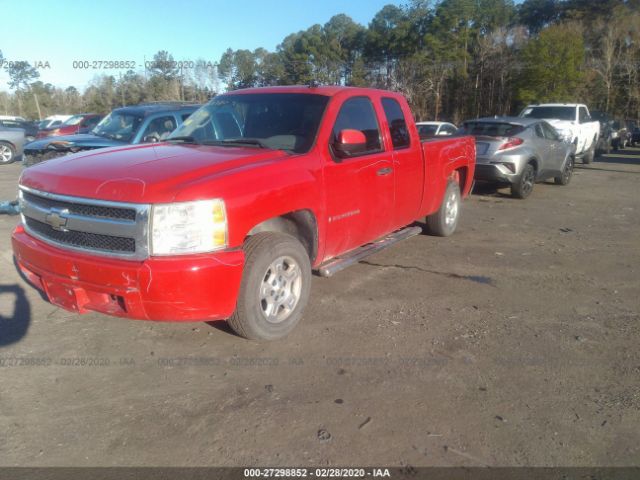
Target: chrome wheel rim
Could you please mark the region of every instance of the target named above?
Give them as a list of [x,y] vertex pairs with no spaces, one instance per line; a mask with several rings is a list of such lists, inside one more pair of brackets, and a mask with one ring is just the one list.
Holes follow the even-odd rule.
[[5,163],[9,162],[12,158],[12,152],[11,150],[8,146],[4,145],[0,145],[0,162]]
[[522,189],[525,194],[527,194],[533,189],[534,177],[534,173],[532,170],[528,170],[523,177],[522,182]]
[[457,196],[455,192],[452,192],[447,198],[445,206],[445,222],[448,227],[454,224],[457,218],[458,214],[458,208]]
[[565,168],[564,173],[564,180],[567,181],[572,176],[573,166],[573,160],[571,159],[569,159]]
[[259,295],[261,311],[266,320],[271,323],[280,323],[286,320],[295,309],[299,301],[302,289],[302,275],[300,267],[292,257],[286,256],[281,256],[276,259],[270,264],[262,278]]

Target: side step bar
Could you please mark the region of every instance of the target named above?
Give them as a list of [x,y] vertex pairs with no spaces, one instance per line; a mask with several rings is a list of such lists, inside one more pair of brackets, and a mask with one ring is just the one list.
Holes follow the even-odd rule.
[[339,257],[334,258],[321,265],[318,269],[320,276],[325,277],[331,277],[336,273],[352,265],[369,256],[393,245],[398,242],[412,237],[422,233],[422,228],[416,226],[402,229],[392,233],[376,241],[358,248]]

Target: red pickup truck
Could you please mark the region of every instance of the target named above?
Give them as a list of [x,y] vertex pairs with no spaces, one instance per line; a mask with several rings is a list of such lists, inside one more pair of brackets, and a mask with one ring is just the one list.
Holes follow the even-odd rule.
[[435,235],[449,236],[457,226],[462,198],[470,192],[475,166],[475,143],[472,137],[462,136],[421,141],[407,102],[400,94],[372,89],[300,86],[247,89],[218,96],[193,114],[166,142],[105,149],[62,157],[24,170],[19,183],[22,221],[11,237],[18,265],[29,281],[44,292],[51,303],[75,312],[96,311],[123,317],[163,321],[227,320],[239,335],[253,339],[276,339],[288,334],[299,321],[309,296],[312,268],[327,277],[377,250],[421,232],[421,227],[405,227],[425,215],[427,227]]

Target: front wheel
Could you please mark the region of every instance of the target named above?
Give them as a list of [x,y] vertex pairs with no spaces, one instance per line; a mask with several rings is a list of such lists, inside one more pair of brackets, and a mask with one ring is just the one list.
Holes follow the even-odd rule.
[[15,161],[15,150],[11,144],[4,142],[0,142],[0,164],[9,164]]
[[444,198],[438,211],[432,215],[428,216],[426,222],[428,232],[433,235],[445,237],[449,236],[455,232],[459,220],[461,208],[461,196],[459,184],[456,181],[450,180],[445,191]]
[[244,271],[235,312],[228,321],[233,330],[240,336],[254,340],[274,340],[282,338],[292,331],[300,320],[309,297],[311,278],[310,260],[306,251],[299,241],[290,235],[266,232],[255,235],[249,238],[244,244],[245,260]]
[[554,183],[561,185],[569,185],[573,172],[574,165],[574,161],[573,157],[569,157],[566,162],[565,166],[560,176],[554,177]]

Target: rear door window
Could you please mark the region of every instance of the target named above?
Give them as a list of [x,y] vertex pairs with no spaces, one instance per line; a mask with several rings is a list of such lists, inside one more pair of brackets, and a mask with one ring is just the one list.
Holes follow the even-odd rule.
[[408,147],[410,144],[410,138],[405,118],[400,105],[395,99],[389,98],[382,98],[382,104],[390,131],[390,133],[394,150]]

